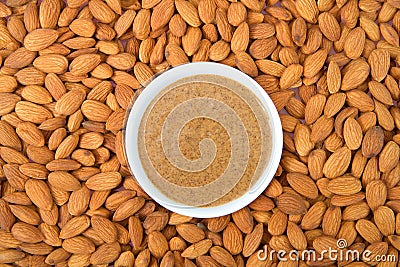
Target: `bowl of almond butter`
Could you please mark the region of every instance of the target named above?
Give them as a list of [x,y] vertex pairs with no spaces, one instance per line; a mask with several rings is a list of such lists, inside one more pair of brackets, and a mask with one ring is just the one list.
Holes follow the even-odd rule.
[[281,156],[283,140],[281,124],[278,113],[268,95],[253,79],[236,69],[221,64],[201,62],[182,65],[171,69],[161,74],[151,81],[136,100],[129,114],[126,125],[125,140],[127,158],[132,172],[138,182],[151,197],[165,208],[184,215],[203,218],[222,216],[238,210],[249,204],[263,192],[274,176]]

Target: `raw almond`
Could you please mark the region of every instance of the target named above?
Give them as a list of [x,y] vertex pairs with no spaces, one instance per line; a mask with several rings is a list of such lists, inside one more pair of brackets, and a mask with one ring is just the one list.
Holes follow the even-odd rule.
[[323,202],[319,201],[320,202],[316,202],[313,206],[312,205],[302,219],[301,224],[302,229],[307,230],[311,230],[316,228],[321,224],[323,217],[324,214],[327,208],[325,204]]
[[356,59],[360,57],[363,51],[365,43],[365,34],[364,30],[360,27],[358,27],[349,32],[344,44],[344,49],[346,56],[352,59]]
[[238,28],[234,31],[231,43],[231,51],[235,53],[239,51],[243,51],[247,50],[249,39],[249,27],[247,23],[243,22],[237,27]]
[[380,153],[383,147],[384,143],[384,134],[382,128],[378,126],[369,129],[366,133],[363,140],[362,145],[362,152],[365,157],[370,158],[375,156],[379,153]]
[[377,50],[373,50],[368,58],[368,61],[371,67],[371,75],[375,80],[379,82],[383,80],[386,76],[388,73],[390,62],[390,56],[389,52],[383,49],[375,49]]
[[151,16],[151,20],[150,24],[153,31],[160,29],[166,25],[167,25],[173,15],[175,10],[174,1],[172,0],[168,0],[166,1],[162,1],[154,7],[153,12]]
[[200,21],[198,10],[193,6],[191,2],[184,0],[175,0],[175,5],[178,12],[187,23],[188,24],[193,27],[199,27],[201,24],[201,19]]
[[115,212],[113,218],[114,221],[121,221],[136,213],[139,209],[143,207],[145,201],[144,199],[140,197],[136,197],[136,198],[131,199],[120,205]]
[[315,199],[318,195],[318,189],[313,180],[309,177],[305,175],[298,173],[288,173],[286,178],[293,189],[297,192],[306,197],[311,199]]
[[96,215],[91,217],[91,224],[93,228],[98,235],[104,242],[108,243],[112,243],[116,241],[117,241],[117,233],[118,235],[117,229],[112,222],[108,220],[108,219],[101,216]]
[[85,215],[81,215],[83,216],[78,216],[73,218],[67,222],[61,230],[59,236],[60,238],[64,239],[68,239],[79,235],[84,232],[84,231],[90,227],[90,219]]
[[351,159],[351,152],[347,147],[343,147],[334,152],[327,160],[324,165],[323,170],[323,172],[327,178],[334,178],[344,174],[349,166]]
[[358,149],[360,147],[362,140],[363,136],[361,127],[358,123],[354,118],[348,117],[350,118],[347,118],[344,124],[343,131],[343,136],[346,144],[349,149],[354,150]]
[[92,241],[89,239],[85,237],[81,236],[77,236],[75,237],[69,238],[65,240],[64,241],[62,245],[63,248],[68,252],[75,254],[82,254],[91,253],[95,251],[95,247]]
[[109,244],[107,243],[102,245],[98,248],[96,250],[91,256],[89,261],[93,264],[107,264],[112,262],[116,260],[120,254],[121,252],[121,246],[116,242]]
[[33,179],[29,179],[25,184],[25,187],[26,193],[33,203],[38,207],[45,210],[49,210],[52,208],[53,204],[53,200],[51,195],[50,190],[46,183],[40,180]]
[[181,224],[176,226],[176,229],[180,236],[184,239],[190,243],[195,243],[200,241],[204,239],[205,237],[203,230],[202,230],[193,224]]
[[228,251],[227,251],[223,248],[219,246],[215,246],[210,249],[210,254],[212,258],[222,265],[231,267],[232,266],[236,266],[236,264],[233,258],[229,253]]
[[307,21],[311,23],[316,23],[317,21],[318,9],[316,3],[312,1],[308,0],[302,0],[296,2],[296,8],[300,15]]
[[108,64],[113,67],[120,70],[126,70],[131,69],[134,65],[136,61],[136,57],[131,54],[127,53],[119,53],[121,54],[112,55],[108,56],[106,61],[107,63]]
[[284,70],[280,79],[280,87],[283,89],[287,89],[291,87],[298,82],[303,73],[303,68],[301,65],[297,64],[293,64],[289,66]]
[[96,28],[95,24],[89,19],[74,19],[69,26],[71,30],[72,31],[76,34],[83,37],[92,37],[95,32]]
[[364,82],[368,76],[370,72],[370,68],[368,64],[363,60],[362,59],[359,59],[352,61],[351,64],[347,65],[348,67],[347,71],[344,73],[341,84],[341,89],[346,91],[355,88]]
[[393,211],[389,208],[385,206],[380,206],[375,210],[374,215],[374,221],[378,228],[384,236],[389,236],[394,234],[395,228],[395,215]]
[[162,258],[164,255],[168,250],[168,243],[165,237],[161,232],[154,231],[149,234],[149,249],[152,255],[157,258]]
[[190,246],[182,252],[181,256],[190,259],[194,259],[198,257],[207,253],[212,246],[212,241],[209,239],[205,239],[203,240]]
[[379,170],[382,172],[387,172],[393,169],[398,164],[400,151],[399,145],[392,141],[389,141],[383,148],[380,154],[379,159]]
[[245,52],[240,52],[236,53],[235,59],[237,67],[242,71],[252,77],[254,77],[258,75],[258,70],[256,65],[250,55]]
[[280,210],[287,214],[292,215],[296,215],[305,214],[307,209],[305,204],[303,200],[298,196],[292,193],[284,193],[278,197],[277,200],[277,205]]
[[356,178],[349,176],[343,176],[331,180],[328,184],[328,185],[327,189],[331,192],[335,194],[342,195],[351,195],[359,192],[362,188],[360,180]]
[[100,55],[96,54],[87,54],[85,55],[81,55],[77,57],[71,62],[69,66],[69,71],[70,69],[71,73],[77,76],[86,74],[91,71],[100,64],[101,60],[101,59]]
[[16,50],[6,58],[4,62],[4,66],[11,68],[22,68],[27,66],[31,63],[32,63],[34,59],[36,56],[36,52],[32,51],[29,50],[24,47],[22,47]]
[[263,234],[263,225],[264,224],[260,223],[256,225],[251,233],[247,234],[244,240],[243,251],[244,252],[242,252],[245,257],[248,256],[249,256],[259,247]]
[[78,190],[81,186],[79,181],[72,175],[66,172],[58,171],[54,171],[56,172],[51,172],[48,176],[48,180],[50,185],[55,188],[62,190],[69,191],[73,191]]
[[21,139],[28,144],[36,146],[44,146],[45,142],[44,136],[42,132],[38,129],[36,125],[30,122],[21,122],[16,129],[16,132]]
[[50,29],[36,29],[27,34],[27,35],[24,39],[24,47],[30,51],[38,51],[48,47],[56,41],[58,37],[58,34],[56,30]]
[[318,16],[318,20],[320,28],[323,34],[331,41],[338,41],[340,37],[341,29],[336,19],[331,13],[327,12],[323,12]]
[[113,11],[107,4],[102,1],[98,0],[93,0],[89,1],[89,9],[90,11],[97,20],[103,23],[109,23],[113,21],[115,17],[115,13]]
[[231,254],[235,255],[241,253],[243,248],[243,239],[242,234],[238,227],[233,223],[229,223],[224,230],[223,235],[223,242],[224,246]]
[[109,116],[112,112],[112,110],[106,105],[98,101],[92,100],[88,100],[84,101],[81,108],[83,115],[87,117],[89,119],[98,122],[106,122]]
[[370,243],[372,243],[381,241],[382,235],[374,223],[365,219],[360,219],[362,220],[357,221],[356,226],[357,232],[366,240]]

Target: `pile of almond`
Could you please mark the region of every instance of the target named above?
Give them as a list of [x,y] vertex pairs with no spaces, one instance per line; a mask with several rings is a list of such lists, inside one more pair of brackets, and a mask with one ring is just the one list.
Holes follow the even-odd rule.
[[[398,107],[400,70],[400,0],[394,0],[129,0],[4,0],[0,5],[0,266],[70,266],[161,267],[264,266],[396,266],[400,249],[400,111]],[[283,157],[275,177],[266,191],[247,207],[229,216],[204,220],[177,215],[159,206],[140,188],[128,169],[123,144],[124,118],[131,102],[155,74],[177,65],[194,61],[214,61],[236,67],[251,76],[269,93],[281,115],[284,134]],[[321,259],[304,261],[278,261],[276,255],[264,261],[256,256],[265,244],[269,250],[314,250],[318,253],[337,246],[338,239],[346,239],[348,249],[360,251],[369,250],[374,255],[394,255],[397,260],[390,262]]]

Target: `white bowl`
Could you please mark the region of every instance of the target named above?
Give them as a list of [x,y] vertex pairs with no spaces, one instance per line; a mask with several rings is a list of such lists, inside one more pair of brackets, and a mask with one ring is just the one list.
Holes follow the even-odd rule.
[[[200,218],[211,218],[226,215],[234,212],[246,206],[256,199],[266,188],[271,181],[278,167],[282,152],[283,141],[282,128],[278,113],[272,101],[262,87],[249,76],[238,70],[222,64],[207,62],[199,62],[197,63],[189,63],[175,67],[161,74],[148,84],[145,90],[139,95],[131,109],[126,125],[125,140],[126,152],[129,165],[133,174],[140,185],[150,197],[164,207],[172,211],[183,215]],[[272,148],[270,160],[261,176],[253,187],[246,193],[240,197],[220,206],[200,207],[187,206],[176,202],[170,199],[160,192],[149,180],[143,168],[139,157],[138,146],[138,133],[141,120],[148,106],[154,97],[163,89],[170,84],[180,79],[198,74],[210,74],[223,76],[238,82],[250,89],[258,98],[263,108],[268,112],[272,134]]]

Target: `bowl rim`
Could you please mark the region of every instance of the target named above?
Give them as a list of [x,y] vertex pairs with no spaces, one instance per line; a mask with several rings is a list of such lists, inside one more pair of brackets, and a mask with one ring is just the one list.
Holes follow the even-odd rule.
[[[282,127],[279,115],[271,99],[262,87],[253,79],[246,74],[232,67],[218,63],[208,62],[197,62],[183,64],[163,72],[153,79],[139,95],[135,101],[129,112],[125,127],[124,139],[125,151],[129,167],[136,180],[146,193],[155,201],[162,206],[174,212],[191,217],[204,218],[209,218],[227,215],[239,210],[243,208],[255,200],[258,196],[262,194],[273,178],[278,167],[282,153],[283,141],[283,136]],[[219,75],[236,81],[244,85],[252,91],[257,97],[262,106],[268,113],[272,135],[272,147],[270,159],[259,180],[251,189],[242,196],[220,206],[204,207],[196,207],[184,205],[173,201],[169,199],[163,194],[149,181],[140,161],[137,142],[139,126],[145,111],[153,98],[163,89],[170,84],[180,79],[201,74],[208,74]]]

